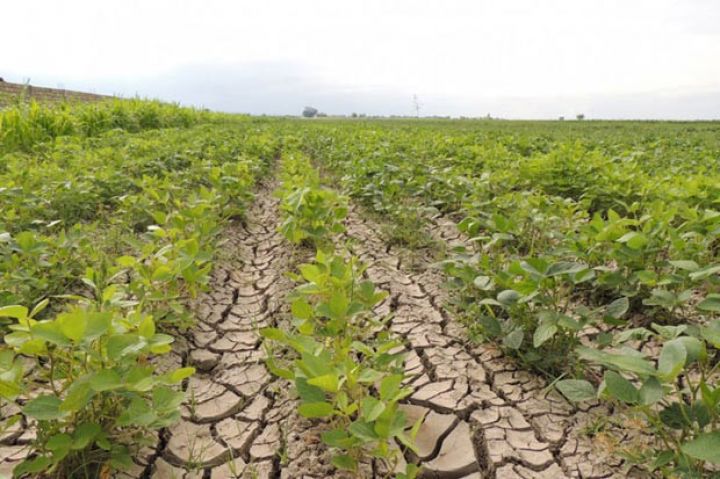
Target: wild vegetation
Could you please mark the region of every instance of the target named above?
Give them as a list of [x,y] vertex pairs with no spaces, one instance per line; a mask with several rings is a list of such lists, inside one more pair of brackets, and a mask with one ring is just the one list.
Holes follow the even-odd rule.
[[[417,398],[410,357],[428,368],[433,358],[392,327],[392,316],[425,293],[410,299],[387,295],[387,284],[370,280],[369,270],[377,266],[360,260],[349,245],[351,213],[379,220],[386,249],[413,250],[445,278],[448,292],[443,325],[460,319],[469,349],[488,344],[577,407],[575,411],[607,406],[623,414],[601,419],[586,428],[586,435],[616,434],[630,421],[640,421],[645,439],[622,441],[615,449],[623,468],[661,477],[709,477],[720,468],[720,258],[720,126],[712,123],[282,120],[224,116],[139,100],[68,106],[20,105],[0,112],[0,247],[0,393],[3,430],[35,429],[26,457],[14,469],[16,477],[105,477],[132,464],[139,450],[180,419],[193,363],[160,366],[181,338],[198,326],[193,300],[212,291],[211,277],[226,225],[242,224],[256,184],[265,176],[278,175],[278,229],[294,259],[287,272],[294,285],[286,298],[288,320],[275,319],[258,329],[267,370],[294,387],[296,413],[322,426],[319,441],[330,453],[333,467],[360,477],[368,472],[407,479],[423,473],[418,445],[425,417],[409,417],[407,406],[426,407],[430,400]],[[438,233],[441,224],[455,223],[461,239],[450,245]],[[491,476],[514,461],[504,459],[477,469]],[[557,441],[551,461],[572,478]],[[469,406],[452,423],[462,425],[475,410]],[[474,460],[492,457],[488,444]],[[235,447],[247,462],[250,446]],[[272,466],[276,472],[286,463],[281,456]],[[427,454],[431,464],[441,446]],[[448,413],[449,405],[431,414]]]

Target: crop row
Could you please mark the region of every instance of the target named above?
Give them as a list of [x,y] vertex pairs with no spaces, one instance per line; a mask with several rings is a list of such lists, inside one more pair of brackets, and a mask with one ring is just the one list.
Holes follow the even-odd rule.
[[418,235],[439,214],[456,219],[470,246],[455,250],[441,263],[454,289],[454,306],[480,340],[492,341],[527,367],[548,377],[572,401],[603,400],[621,404],[628,415],[642,419],[655,439],[649,447],[629,445],[622,451],[627,461],[664,474],[700,475],[720,464],[720,388],[717,357],[720,346],[720,208],[720,146],[702,124],[689,132],[676,125],[633,125],[618,138],[590,126],[574,135],[560,130],[560,126],[537,126],[520,134],[510,126],[469,132],[433,126],[406,128],[399,124],[365,124],[348,123],[305,126],[303,149],[340,178],[347,192],[373,210],[392,219],[397,240],[418,247],[430,244]]
[[322,420],[325,429],[321,436],[323,443],[333,451],[332,462],[337,468],[358,473],[372,461],[376,461],[384,471],[400,479],[414,479],[418,471],[417,465],[405,464],[399,445],[413,450],[413,440],[422,421],[421,417],[408,432],[404,413],[398,403],[413,391],[405,385],[403,344],[387,330],[387,318],[377,316],[373,308],[388,295],[363,277],[365,266],[354,257],[343,254],[341,246],[337,244],[337,234],[345,231],[342,223],[347,213],[347,199],[323,184],[307,156],[291,148],[285,150],[281,173],[282,185],[279,191],[283,221],[280,229],[287,239],[301,248],[315,250],[314,260],[298,266],[299,273],[291,276],[298,284],[289,298],[293,320],[289,328],[264,328],[261,335],[270,340],[268,365],[271,373],[293,382],[299,397],[298,412],[303,417]]
[[256,178],[263,173],[278,151],[275,139],[239,124],[158,131],[151,134],[112,133],[97,139],[67,138],[39,153],[6,155],[2,173],[5,187],[0,193],[3,211],[7,211],[0,246],[0,288],[2,298],[0,317],[4,322],[4,344],[0,349],[0,393],[4,429],[10,432],[34,428],[28,447],[28,459],[15,468],[15,476],[44,474],[53,477],[98,477],[127,466],[150,430],[164,428],[179,418],[179,406],[185,395],[177,387],[194,370],[190,368],[163,370],[155,359],[171,350],[174,332],[193,323],[187,302],[206,287],[217,247],[217,234],[225,221],[241,215]]

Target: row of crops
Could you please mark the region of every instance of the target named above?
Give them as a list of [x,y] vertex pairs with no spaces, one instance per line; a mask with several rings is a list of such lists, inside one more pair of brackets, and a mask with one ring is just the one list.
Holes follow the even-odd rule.
[[648,447],[619,447],[619,452],[628,462],[666,476],[701,477],[720,466],[720,382],[718,354],[720,337],[720,137],[717,124],[604,123],[566,126],[561,123],[338,123],[325,122],[302,127],[304,150],[340,181],[349,195],[393,224],[393,240],[417,248],[432,248],[434,239],[418,232],[428,231],[439,214],[456,220],[469,245],[449,252],[440,262],[454,291],[452,308],[472,330],[473,340],[492,342],[528,369],[546,377],[568,400],[581,404],[598,400],[616,406],[625,419],[640,420],[653,439]]
[[278,191],[282,221],[280,230],[288,241],[305,251],[313,252],[312,261],[297,266],[299,273],[291,275],[298,284],[289,297],[293,321],[289,327],[264,328],[260,333],[269,341],[270,357],[267,364],[272,373],[293,383],[299,397],[297,411],[302,417],[327,421],[320,440],[332,451],[331,463],[338,468],[367,478],[371,462],[377,462],[386,475],[394,474],[397,479],[415,479],[419,470],[418,465],[405,463],[400,446],[413,449],[415,437],[422,422],[421,417],[408,432],[406,415],[398,405],[414,391],[406,385],[405,352],[402,341],[387,330],[388,318],[377,314],[375,307],[389,295],[363,276],[365,265],[343,248],[337,236],[344,231],[343,221],[348,213],[347,198],[325,185],[308,157],[293,148],[295,141],[288,141],[284,150],[281,173],[282,186]]
[[0,138],[5,152],[0,158],[0,330],[4,340],[0,350],[0,431],[4,441],[20,440],[29,447],[28,458],[14,469],[14,476],[107,477],[109,470],[126,468],[150,431],[167,426],[179,418],[179,406],[184,397],[178,385],[194,371],[191,367],[161,368],[155,360],[171,351],[174,336],[194,323],[187,303],[206,287],[218,246],[218,234],[227,220],[241,217],[257,178],[265,173],[279,148],[275,137],[255,130],[250,122],[238,118],[204,125],[204,113],[151,102],[119,102],[48,108],[33,104],[1,112]]

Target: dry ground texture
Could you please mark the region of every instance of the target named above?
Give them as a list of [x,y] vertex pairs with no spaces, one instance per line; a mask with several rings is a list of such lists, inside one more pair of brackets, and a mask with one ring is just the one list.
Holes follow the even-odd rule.
[[[378,232],[383,229],[355,206],[346,220],[347,232],[337,240],[368,265],[367,276],[390,295],[379,307],[379,314],[393,313],[390,328],[402,338],[408,352],[406,369],[415,392],[404,405],[410,419],[426,415],[417,439],[418,454],[408,453],[406,459],[422,464],[421,478],[590,478],[627,477],[620,461],[583,433],[595,416],[609,413],[598,406],[582,411],[570,405],[538,378],[515,367],[491,347],[468,343],[466,330],[443,308],[447,300],[442,278],[429,259],[408,264],[406,251],[388,245]],[[124,478],[311,478],[344,477],[330,465],[329,454],[318,438],[323,426],[297,416],[291,384],[271,376],[264,364],[264,350],[258,329],[287,322],[290,311],[285,299],[293,284],[284,274],[310,253],[294,250],[277,231],[279,221],[278,202],[271,194],[278,184],[267,180],[260,188],[244,224],[235,224],[226,231],[225,259],[214,270],[210,291],[197,301],[198,323],[170,357],[169,363],[193,365],[199,370],[185,385],[187,396],[182,422],[160,433],[154,445],[143,449],[134,468],[119,475]],[[0,472],[8,472],[21,457],[28,431],[19,430],[4,438],[0,451]],[[452,223],[440,218],[433,224],[431,234],[451,246],[463,242]],[[363,464],[361,477],[386,477],[377,464]]]

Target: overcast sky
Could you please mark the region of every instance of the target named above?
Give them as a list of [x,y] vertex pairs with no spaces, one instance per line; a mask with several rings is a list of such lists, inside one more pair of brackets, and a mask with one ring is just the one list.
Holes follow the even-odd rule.
[[11,82],[30,79],[32,84],[118,94],[148,96],[227,111],[295,115],[307,104],[329,113],[413,114],[412,95],[417,94],[425,115],[491,115],[512,118],[550,118],[584,112],[589,118],[720,118],[720,0],[237,0],[233,1],[125,0],[7,1],[3,6],[0,76]]

